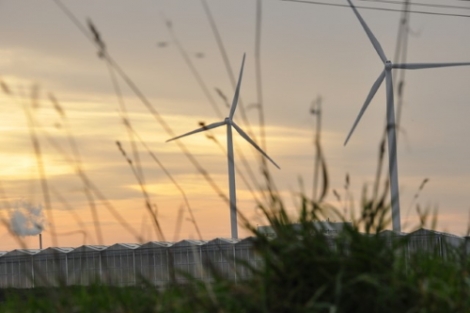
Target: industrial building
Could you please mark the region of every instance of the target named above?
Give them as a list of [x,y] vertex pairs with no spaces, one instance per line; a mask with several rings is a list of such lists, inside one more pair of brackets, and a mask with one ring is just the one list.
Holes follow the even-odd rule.
[[253,250],[252,236],[241,240],[217,238],[209,241],[189,240],[183,240],[175,243],[163,242],[150,242],[143,244],[128,244],[118,243],[110,246],[94,245],[85,245],[75,248],[19,249],[8,252],[0,252],[0,288],[12,287],[17,288],[30,288],[40,286],[79,285],[88,285],[94,282],[102,282],[106,284],[118,286],[127,286],[143,284],[150,284],[156,286],[163,286],[172,281],[179,283],[187,282],[191,277],[208,281],[214,279],[213,275],[217,275],[234,280],[247,278],[250,273],[247,268],[247,263],[257,267],[259,260]]
[[[249,278],[251,273],[248,267],[260,268],[263,260],[254,252],[252,236],[244,239],[231,239],[217,238],[209,241],[191,240],[183,240],[175,243],[165,242],[150,242],[143,244],[131,244],[117,243],[111,246],[95,245],[85,245],[75,248],[20,249],[7,252],[0,252],[0,288],[31,288],[39,286],[86,285],[97,282],[118,286],[131,286],[147,284],[162,287],[170,282],[185,283],[192,277],[200,280],[211,281],[215,275],[235,281]],[[407,235],[406,251],[411,252],[421,250],[432,251],[445,258],[450,247],[463,248],[466,253],[470,252],[470,237],[462,237],[435,231],[421,229],[408,234],[384,231],[379,234],[391,240]],[[335,232],[327,229],[327,237],[334,236]]]

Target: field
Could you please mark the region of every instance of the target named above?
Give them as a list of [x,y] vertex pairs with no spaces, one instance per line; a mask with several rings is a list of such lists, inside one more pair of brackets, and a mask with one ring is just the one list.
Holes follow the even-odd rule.
[[[383,231],[392,227],[392,207],[401,202],[401,218],[397,224],[407,231],[428,228],[468,235],[467,189],[468,148],[460,142],[465,133],[468,92],[465,68],[437,75],[412,76],[386,66],[376,83],[386,80],[388,91],[379,91],[347,147],[341,147],[360,106],[378,72],[380,63],[370,42],[383,60],[383,52],[360,25],[345,0],[340,13],[290,1],[242,1],[238,6],[232,3],[164,1],[152,9],[148,2],[132,5],[119,1],[108,16],[108,3],[82,3],[54,0],[47,4],[31,4],[25,11],[30,19],[7,18],[1,25],[7,42],[0,51],[5,58],[0,79],[4,139],[1,160],[8,165],[1,169],[0,194],[3,250],[37,248],[40,233],[44,247],[75,247],[91,244],[137,243],[253,236],[259,266],[237,259],[249,275],[237,281],[224,277],[210,261],[200,265],[215,279],[204,282],[185,272],[186,284],[174,280],[159,289],[143,276],[138,287],[115,287],[104,284],[1,290],[1,312],[328,312],[465,312],[470,310],[467,247],[463,245],[409,251],[409,237]],[[398,24],[395,50],[383,44],[394,64],[407,63],[409,54],[420,62],[425,54],[407,46],[412,34],[409,1],[402,3],[393,17],[360,11],[373,29]],[[439,11],[438,16],[451,16],[451,22],[436,25],[454,31],[454,37],[435,31],[436,49],[425,49],[433,59],[437,50],[454,60],[466,54],[464,45],[455,45],[457,17],[466,23],[466,17]],[[347,227],[333,238],[312,225],[315,221],[345,222]],[[383,122],[385,104],[396,107],[396,120]],[[166,143],[166,141],[200,126],[201,133]],[[258,225],[271,225],[276,235],[274,239],[258,230]],[[389,158],[393,165],[397,154],[400,167],[389,180]],[[396,148],[387,144],[395,133],[399,138],[398,154],[388,153]],[[376,31],[381,44],[393,41],[381,30]],[[16,3],[6,1],[6,12],[20,12]],[[309,22],[328,13],[336,18]],[[437,123],[447,133],[432,133]],[[438,212],[435,203],[442,199],[445,206]],[[457,109],[443,109],[443,101]],[[395,102],[389,100],[393,83]],[[409,138],[417,152],[410,153]],[[399,189],[402,201],[394,201]],[[233,139],[224,132],[233,130]]]

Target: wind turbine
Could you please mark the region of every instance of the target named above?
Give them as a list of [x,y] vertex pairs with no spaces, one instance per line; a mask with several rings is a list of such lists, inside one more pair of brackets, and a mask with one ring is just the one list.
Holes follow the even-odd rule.
[[355,7],[350,0],[347,0],[366,33],[373,46],[377,52],[384,65],[384,69],[379,76],[373,85],[344,143],[346,145],[360,120],[365,111],[385,78],[386,84],[387,122],[388,147],[389,161],[389,169],[392,209],[392,223],[394,231],[401,232],[398,180],[397,156],[396,137],[396,131],[394,105],[392,75],[392,69],[407,69],[411,70],[433,68],[457,66],[465,66],[470,65],[470,62],[466,63],[417,63],[395,64],[388,60],[380,44]]
[[232,127],[247,141],[265,157],[279,169],[281,168],[257,145],[233,120],[233,117],[237,106],[242,78],[245,59],[245,55],[244,53],[241,67],[238,81],[228,117],[226,117],[223,121],[210,124],[192,131],[168,140],[167,142],[181,138],[190,135],[219,127],[220,126],[227,125],[227,146],[228,168],[229,187],[230,207],[231,235],[233,239],[238,239],[237,220],[236,195],[235,173],[234,166],[234,158],[232,134]]

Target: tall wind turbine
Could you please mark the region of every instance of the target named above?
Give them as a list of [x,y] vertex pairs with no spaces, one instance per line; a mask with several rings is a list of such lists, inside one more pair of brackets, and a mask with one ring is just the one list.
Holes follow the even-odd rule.
[[407,69],[411,70],[443,67],[460,66],[465,66],[470,65],[470,62],[464,63],[417,63],[395,64],[388,60],[380,44],[355,7],[350,0],[347,0],[366,33],[373,46],[377,52],[384,65],[384,69],[379,76],[373,85],[345,141],[344,145],[346,145],[351,136],[365,111],[385,78],[386,84],[387,122],[388,147],[389,161],[389,169],[392,209],[392,222],[394,231],[401,231],[398,179],[397,157],[395,116],[394,105],[392,75],[392,69]]
[[237,219],[236,196],[235,171],[234,168],[234,158],[232,134],[232,127],[246,140],[264,156],[270,161],[279,169],[279,167],[256,143],[232,120],[237,106],[242,78],[245,59],[245,55],[244,53],[241,67],[238,81],[228,117],[226,117],[223,121],[210,124],[192,131],[168,140],[167,142],[174,140],[193,134],[201,132],[221,126],[226,125],[227,127],[227,145],[228,167],[229,188],[230,204],[231,237],[234,239],[238,239]]

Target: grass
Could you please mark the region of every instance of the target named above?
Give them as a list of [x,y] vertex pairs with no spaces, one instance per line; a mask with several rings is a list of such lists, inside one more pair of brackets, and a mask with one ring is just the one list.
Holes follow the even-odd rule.
[[[470,308],[470,263],[463,250],[447,247],[447,258],[443,257],[433,251],[412,251],[405,249],[408,237],[387,237],[374,232],[368,234],[360,231],[364,223],[370,223],[371,219],[359,219],[348,225],[336,238],[326,234],[311,222],[321,218],[322,208],[314,203],[304,200],[299,219],[290,220],[280,201],[278,211],[269,210],[269,218],[277,236],[270,239],[249,225],[255,235],[255,250],[261,258],[263,266],[251,267],[252,277],[236,282],[218,276],[213,267],[208,264],[206,270],[213,272],[215,279],[210,284],[191,278],[187,284],[173,285],[159,290],[149,284],[138,287],[114,287],[98,284],[86,287],[74,286],[55,288],[39,288],[19,290],[2,290],[0,312],[204,312],[468,312]],[[373,219],[374,229],[380,229],[380,219]],[[291,227],[295,221],[300,227]],[[377,210],[388,210],[387,206]]]
[[[335,214],[337,220],[346,221],[351,219],[324,202],[329,190],[328,173],[324,154],[318,134],[315,146],[317,153],[314,177],[321,177],[320,188],[315,187],[311,199],[304,192],[299,195],[298,218],[291,217],[278,193],[264,161],[260,161],[265,186],[261,187],[251,173],[249,165],[244,166],[249,178],[261,195],[256,201],[264,216],[276,233],[276,238],[270,238],[241,216],[244,225],[254,236],[254,247],[261,260],[261,266],[244,265],[251,274],[249,278],[235,282],[218,275],[216,268],[210,264],[204,264],[215,279],[209,283],[188,276],[189,284],[169,284],[165,289],[158,289],[143,280],[140,287],[115,287],[98,284],[87,286],[63,286],[50,288],[14,289],[0,289],[0,312],[262,312],[470,312],[470,291],[469,262],[464,250],[446,247],[447,253],[445,258],[433,251],[410,251],[406,249],[407,237],[389,237],[379,234],[389,223],[388,182],[381,177],[385,139],[381,142],[376,180],[371,197],[364,189],[359,215],[336,237],[327,235],[311,222],[325,219],[327,215]],[[120,106],[123,124],[128,130],[132,153],[127,153],[118,141],[117,146],[142,190],[142,196],[158,237],[163,238],[158,219],[146,192],[144,172],[139,161],[139,143],[147,151],[181,193],[197,233],[201,235],[184,192],[134,129],[129,121],[117,81],[117,76],[132,90],[170,137],[175,135],[164,119],[111,56],[97,28],[89,20],[87,29],[69,11],[65,11],[79,28],[98,48],[100,57],[106,62]],[[52,139],[43,134],[56,150],[76,167],[88,200],[98,241],[103,241],[94,198],[104,203],[106,207],[125,228],[138,239],[139,235],[120,215],[82,168],[78,149],[69,130],[67,137],[74,157],[68,157]],[[263,102],[259,53],[262,8],[259,0],[257,6],[256,42],[257,50],[257,84],[260,132],[259,139],[264,147],[264,129]],[[212,187],[216,193],[228,203],[228,199],[183,143],[177,142],[178,146],[197,170]],[[222,56],[227,54],[206,1],[202,2]],[[47,185],[46,173],[41,172],[43,194],[48,204],[51,193],[56,199],[61,196]],[[38,168],[42,168],[39,134],[31,132],[31,138],[38,163]],[[186,52],[173,31],[171,22],[167,21],[169,31],[183,57]],[[25,107],[30,129],[34,130],[37,123],[29,108]],[[66,123],[66,116],[58,101],[52,97],[51,102]],[[192,71],[207,97],[211,98],[207,88],[197,72]],[[349,176],[346,176],[344,207],[348,206]],[[425,227],[427,212],[422,214],[421,224]],[[1,81],[5,93],[11,95],[7,85]],[[226,60],[226,69],[231,79],[233,75]],[[334,191],[337,198],[341,200],[338,192]]]

